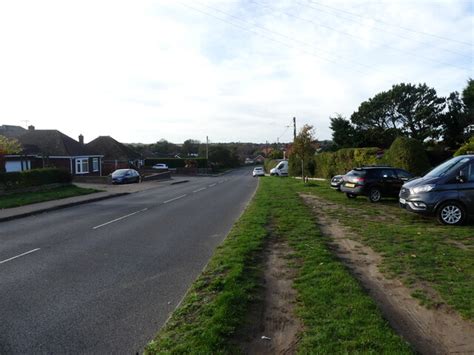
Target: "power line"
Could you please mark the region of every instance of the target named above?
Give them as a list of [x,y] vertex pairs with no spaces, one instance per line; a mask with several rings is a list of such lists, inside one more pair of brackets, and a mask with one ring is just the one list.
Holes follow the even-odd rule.
[[[325,27],[330,30],[344,35],[363,40],[363,38],[354,34],[346,32],[324,24],[317,23],[313,20],[294,15],[284,11],[277,10],[265,4],[263,4],[253,0],[249,0],[253,3],[259,6],[271,9],[271,10],[279,12],[293,18],[311,23],[317,26]],[[407,54],[416,58],[421,59],[432,62],[436,64],[441,64],[446,66],[450,66],[465,70],[470,70],[462,66],[460,66],[440,61],[426,57],[415,54],[409,51],[404,50],[399,48],[388,45],[389,44],[379,42],[379,45],[402,53]],[[314,7],[308,6],[312,9]]]
[[[296,2],[298,5],[313,9],[314,10],[323,12],[344,20],[350,21],[358,24],[365,25],[363,22],[351,18],[339,16],[333,12],[322,9],[317,8],[301,2]],[[387,33],[393,36],[401,38],[407,40],[413,41],[422,44],[427,45],[429,44],[424,41],[416,38],[410,37],[405,36],[395,32],[389,31],[383,28],[374,26],[372,27],[378,31]],[[448,52],[460,56],[467,58],[471,58],[471,57],[460,52],[450,49],[438,46],[434,46],[434,48]],[[365,17],[359,16],[363,18]],[[367,19],[369,18],[364,18]],[[392,25],[395,26],[397,25]]]
[[445,37],[430,33],[422,31],[416,30],[402,26],[393,24],[379,19],[373,18],[369,18],[369,17],[353,13],[349,11],[338,8],[324,4],[318,3],[320,2],[308,0],[309,2],[319,6],[324,7],[331,9],[335,11],[342,12],[354,16],[361,18],[368,19],[390,26],[399,28],[406,31],[415,33],[447,41],[454,42],[472,47],[472,43],[470,43],[450,38]]
[[[271,41],[279,44],[289,48],[296,49],[302,52],[334,64],[341,64],[336,61],[332,59],[325,57],[297,46],[291,45],[285,42],[275,39],[272,37],[263,34],[259,32],[240,25],[222,18],[214,15],[208,12],[202,10],[181,2],[176,2],[190,9],[203,14],[214,18],[227,24],[231,25],[240,29],[244,31],[252,33]],[[354,69],[353,65],[349,67],[363,74],[367,74],[367,72],[364,72],[358,69]],[[359,64],[359,65],[366,66],[366,65]],[[241,20],[243,22],[247,21]],[[272,32],[274,31],[266,30]]]

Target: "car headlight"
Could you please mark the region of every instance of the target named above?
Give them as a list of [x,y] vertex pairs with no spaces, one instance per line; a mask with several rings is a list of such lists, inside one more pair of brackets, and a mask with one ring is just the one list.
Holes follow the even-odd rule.
[[414,187],[415,188],[410,189],[412,194],[417,194],[431,191],[434,187],[436,185],[428,184],[427,185],[423,185]]

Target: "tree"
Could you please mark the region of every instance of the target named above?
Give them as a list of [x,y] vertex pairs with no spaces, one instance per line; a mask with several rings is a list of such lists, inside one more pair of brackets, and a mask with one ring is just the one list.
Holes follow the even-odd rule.
[[200,140],[189,139],[185,141],[184,140],[181,151],[184,156],[197,156],[199,153]]
[[0,172],[4,172],[5,170],[5,155],[10,154],[17,154],[21,152],[22,151],[22,147],[18,140],[12,138],[8,138],[4,136],[0,135]]
[[445,105],[445,99],[438,97],[434,88],[430,88],[425,84],[414,85],[401,83],[403,84],[394,85],[391,90],[391,96],[393,108],[394,119],[401,125],[404,132],[410,137],[418,140],[422,142],[429,138],[437,138],[440,132],[437,126],[438,120],[444,109]]
[[332,136],[332,140],[338,149],[341,148],[347,148],[356,146],[356,131],[354,127],[349,120],[348,120],[338,113],[335,117],[330,117],[330,127],[333,132]]
[[159,156],[172,156],[176,155],[179,151],[179,147],[177,145],[170,142],[165,139],[160,139],[159,141],[154,144],[150,145],[150,150],[155,154]]
[[474,114],[474,79],[469,78],[467,85],[464,89],[462,93],[462,99],[467,111],[471,116],[471,119]]
[[463,102],[460,98],[458,92],[452,92],[446,100],[447,110],[444,114],[440,116],[439,123],[444,143],[451,148],[458,148],[467,140],[466,130],[470,124],[469,120],[469,115]]
[[315,151],[314,140],[315,142],[313,126],[305,124],[301,129],[299,133],[296,137],[293,143],[292,150],[289,159],[289,170],[290,175],[297,176],[302,174],[301,162],[303,161],[303,174],[306,176],[314,176],[314,157]]
[[209,161],[213,164],[220,168],[237,167],[239,163],[238,157],[235,151],[228,148],[222,145],[211,145],[209,152]]

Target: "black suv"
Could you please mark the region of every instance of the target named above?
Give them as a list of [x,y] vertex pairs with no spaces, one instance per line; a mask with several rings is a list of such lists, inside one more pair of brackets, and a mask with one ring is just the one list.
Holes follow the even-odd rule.
[[439,222],[450,225],[461,225],[468,215],[474,215],[474,155],[465,155],[453,158],[441,164],[422,177],[411,181],[403,185],[399,195],[400,206],[412,212],[429,215],[436,215]]
[[356,168],[347,173],[343,178],[343,182],[340,187],[341,191],[345,193],[348,198],[354,198],[360,195],[366,195],[371,202],[378,202],[383,197],[397,197],[401,188],[404,183],[413,177],[412,174],[402,169],[388,166],[365,166],[367,167]]

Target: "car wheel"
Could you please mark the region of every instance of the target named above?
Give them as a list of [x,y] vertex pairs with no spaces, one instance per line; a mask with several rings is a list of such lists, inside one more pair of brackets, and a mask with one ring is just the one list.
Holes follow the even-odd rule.
[[459,225],[463,223],[466,215],[465,208],[459,203],[454,201],[450,201],[443,204],[438,208],[437,213],[437,218],[440,223],[450,225]]
[[358,196],[357,195],[350,193],[346,193],[346,197],[350,199],[354,199]]
[[370,202],[374,202],[372,203],[378,202],[380,201],[382,196],[380,190],[381,189],[376,188],[372,188],[369,193],[369,195],[368,197]]

